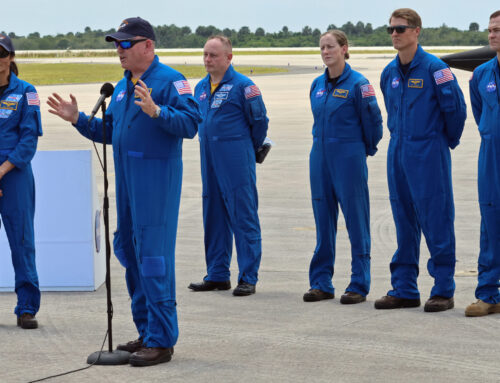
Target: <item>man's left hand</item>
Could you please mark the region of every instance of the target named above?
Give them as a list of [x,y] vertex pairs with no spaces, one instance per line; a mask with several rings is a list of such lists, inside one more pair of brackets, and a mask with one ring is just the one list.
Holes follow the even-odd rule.
[[157,107],[152,98],[146,84],[141,80],[139,79],[137,84],[136,84],[134,92],[136,97],[140,99],[135,101],[135,104],[141,107],[142,111],[151,117],[155,115]]

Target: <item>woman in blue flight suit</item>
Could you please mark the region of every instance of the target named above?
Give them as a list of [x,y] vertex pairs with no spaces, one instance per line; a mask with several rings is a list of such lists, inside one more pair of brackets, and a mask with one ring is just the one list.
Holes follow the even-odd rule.
[[0,213],[10,246],[15,274],[15,290],[17,294],[18,300],[15,310],[18,325],[25,329],[37,328],[38,324],[35,316],[39,309],[40,303],[40,293],[35,261],[34,224],[35,196],[34,180],[30,162],[35,153],[38,139],[42,134],[39,102],[39,98],[34,87],[18,78],[18,68],[14,61],[15,53],[11,40],[8,36],[0,34]]
[[340,301],[344,304],[353,304],[365,301],[370,288],[370,244],[368,176],[366,160],[367,155],[374,155],[377,150],[376,146],[382,136],[382,119],[373,88],[361,74],[351,69],[345,61],[349,57],[347,36],[342,32],[335,29],[322,34],[320,41],[321,56],[326,67],[325,73],[314,80],[310,93],[311,106],[314,118],[313,133],[313,145],[310,156],[310,179],[313,209],[316,223],[317,244],[310,266],[309,275],[311,289],[304,294],[303,301],[310,302],[334,298],[334,288],[332,284],[332,277],[334,272],[335,248],[339,204],[343,211],[351,244],[352,262],[351,281]]

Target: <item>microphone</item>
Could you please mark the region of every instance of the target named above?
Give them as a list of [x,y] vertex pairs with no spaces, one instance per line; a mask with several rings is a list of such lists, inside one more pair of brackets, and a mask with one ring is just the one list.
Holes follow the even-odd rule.
[[110,83],[104,83],[100,91],[101,96],[99,98],[97,102],[92,110],[89,118],[88,123],[94,118],[105,99],[109,97],[113,94],[114,88],[114,86]]

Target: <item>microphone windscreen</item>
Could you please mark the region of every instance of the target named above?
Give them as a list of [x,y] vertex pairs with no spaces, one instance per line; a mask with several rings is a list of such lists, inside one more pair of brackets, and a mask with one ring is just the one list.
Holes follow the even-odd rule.
[[100,94],[105,96],[108,97],[112,95],[114,90],[114,86],[110,83],[104,83],[102,87],[101,86]]

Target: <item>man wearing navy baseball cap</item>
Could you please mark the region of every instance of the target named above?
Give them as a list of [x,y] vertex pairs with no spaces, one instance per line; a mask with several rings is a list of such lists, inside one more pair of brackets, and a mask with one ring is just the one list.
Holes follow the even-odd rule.
[[[105,118],[108,128],[107,142],[112,141],[114,154],[117,208],[117,228],[114,239],[114,253],[126,270],[126,281],[131,300],[132,315],[139,334],[139,339],[118,346],[118,349],[131,352],[130,363],[134,366],[148,366],[170,361],[178,336],[175,290],[175,247],[182,178],[182,138],[193,138],[197,132],[197,125],[201,120],[198,106],[192,95],[189,84],[182,74],[167,66],[160,63],[154,52],[155,36],[153,28],[150,23],[139,17],[123,20],[117,31],[106,36],[106,40],[114,42],[122,66],[125,70],[124,77],[116,86]],[[97,118],[90,121],[88,116],[79,112],[75,97],[70,95],[71,101],[63,100],[59,95],[53,94],[48,101],[52,113],[72,123],[82,135],[94,141],[102,142],[102,120]]]
[[139,36],[155,41],[156,39],[153,28],[149,22],[139,17],[124,19],[118,28],[117,32],[105,36],[106,41],[110,42],[113,41],[120,41],[133,39]]

